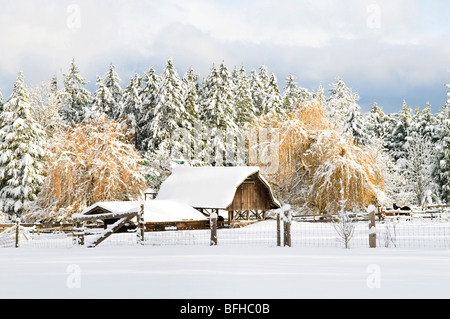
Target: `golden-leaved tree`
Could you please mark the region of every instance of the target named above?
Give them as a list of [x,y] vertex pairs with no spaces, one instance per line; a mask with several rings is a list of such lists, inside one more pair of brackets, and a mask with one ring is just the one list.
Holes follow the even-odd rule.
[[[260,132],[264,129],[272,129],[272,135],[277,138],[263,138],[264,142],[271,139],[272,143],[264,145],[259,142],[260,138],[253,139],[257,144],[252,146],[259,150],[270,147],[273,155],[277,157],[271,161],[277,164],[277,169],[265,175],[274,188],[280,199],[288,203],[301,207],[304,211],[325,214],[331,214],[339,212],[341,203],[345,200],[345,209],[350,210],[362,209],[371,204],[376,204],[384,198],[384,184],[383,173],[378,162],[374,150],[369,147],[360,146],[336,130],[323,115],[320,101],[316,100],[300,106],[286,116],[281,117],[276,114],[269,114],[258,118],[251,129]],[[267,161],[257,157],[249,165],[258,165],[263,167]]]
[[37,200],[26,216],[29,221],[70,221],[72,214],[79,213],[85,208],[97,202],[106,201],[120,201],[137,200],[142,194],[146,187],[146,181],[140,171],[141,157],[119,123],[111,121],[104,117],[96,117],[86,122],[59,132],[47,144],[48,167],[45,181]]

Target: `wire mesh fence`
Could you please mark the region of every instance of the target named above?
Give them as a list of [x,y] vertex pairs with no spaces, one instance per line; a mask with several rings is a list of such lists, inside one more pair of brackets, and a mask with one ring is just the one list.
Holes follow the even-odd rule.
[[[443,219],[425,219],[403,220],[387,219],[381,222],[377,222],[375,229],[370,230],[367,221],[353,222],[353,232],[351,237],[348,241],[350,248],[369,248],[369,233],[376,233],[376,248],[450,248],[450,221]],[[103,241],[100,246],[124,246],[131,245],[157,246],[180,245],[188,246],[192,245],[207,246],[211,245],[211,229],[185,230],[179,230],[175,227],[166,227],[164,231],[148,231],[144,233],[144,239],[140,238],[139,232],[133,229],[113,234]],[[14,224],[5,228],[0,234],[0,248],[14,248],[17,244],[21,248],[70,248],[80,244],[76,233],[76,229],[62,231],[44,232],[38,232],[35,227],[22,227]],[[284,237],[283,230],[283,220],[278,227],[277,220],[272,219],[258,222],[239,228],[218,228],[217,233],[217,244],[221,246],[234,245],[254,245],[272,247],[279,245],[283,246]],[[290,221],[290,238],[292,247],[332,247],[341,248],[345,247],[343,239],[336,227],[336,223],[320,222]],[[86,246],[95,241],[104,229],[90,229],[84,236],[84,245]]]

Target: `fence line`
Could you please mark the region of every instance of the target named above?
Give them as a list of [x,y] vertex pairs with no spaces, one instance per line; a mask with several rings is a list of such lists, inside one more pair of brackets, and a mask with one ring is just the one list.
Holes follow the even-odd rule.
[[[342,239],[338,234],[333,223],[296,221],[283,215],[278,224],[276,219],[270,219],[252,224],[239,228],[218,228],[216,234],[217,244],[221,246],[232,245],[255,245],[272,247],[281,246],[286,242],[285,232],[288,231],[291,247],[333,247],[340,248],[344,247]],[[437,218],[414,218],[409,220],[394,218],[386,218],[382,221],[377,221],[375,228],[370,231],[368,221],[353,222],[354,226],[353,235],[349,241],[349,248],[369,248],[369,235],[376,234],[376,247],[403,248],[450,248],[450,220],[441,216]],[[178,230],[176,226],[166,226],[163,231],[145,231],[143,238],[141,233],[133,229],[119,233],[115,233],[102,242],[100,246],[117,246],[141,244],[147,246],[182,245],[192,245],[209,246],[211,242],[211,229],[187,230]],[[5,248],[23,247],[36,248],[70,248],[79,244],[78,235],[79,228],[66,229],[61,231],[45,232],[40,231],[35,227],[28,227],[18,224],[12,224],[0,233],[0,247]],[[99,231],[104,229],[83,230],[85,244],[87,247],[98,238]]]

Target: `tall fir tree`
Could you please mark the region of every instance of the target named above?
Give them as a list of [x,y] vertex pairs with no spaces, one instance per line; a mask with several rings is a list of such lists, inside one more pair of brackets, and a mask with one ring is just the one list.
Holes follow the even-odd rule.
[[29,94],[26,88],[22,73],[19,73],[11,96],[5,104],[3,111],[0,116],[0,151],[1,155],[0,160],[0,204],[2,211],[10,215],[20,216],[24,211],[28,203],[35,200],[44,179],[44,155],[43,146],[45,139],[45,133],[41,126],[35,121],[32,115],[32,109]]
[[146,150],[147,146],[143,144],[143,140],[148,140],[152,135],[152,127],[151,127],[157,100],[158,90],[160,82],[160,78],[153,67],[150,67],[149,71],[144,74],[142,81],[142,87],[140,84],[140,99],[142,103],[141,112],[136,122],[137,127],[137,131],[139,135],[139,150],[144,151]]
[[204,133],[206,130],[205,145],[202,157],[205,163],[217,166],[232,164],[235,156],[230,154],[234,153],[236,149],[234,143],[237,135],[239,135],[239,128],[236,122],[237,116],[237,111],[234,103],[233,88],[234,84],[226,66],[223,62],[219,68],[213,64],[210,72],[203,83],[202,90],[202,97],[200,118],[204,125]]
[[263,114],[272,113],[276,113],[283,114],[284,112],[282,99],[279,88],[278,81],[275,74],[272,72],[270,76],[264,101],[263,102]]
[[189,116],[189,121],[193,126],[199,118],[199,87],[198,80],[199,76],[195,73],[193,68],[191,66],[182,79],[183,91],[183,101],[187,112]]
[[240,126],[253,120],[255,116],[255,111],[251,92],[250,83],[246,73],[245,66],[244,68],[243,64],[239,70],[235,69],[233,78],[234,80],[234,95],[236,110],[236,123]]
[[440,199],[445,203],[450,203],[450,84],[447,84],[447,99],[443,106],[436,115],[436,119],[437,123],[435,131],[435,136],[437,140],[435,143],[437,153],[436,157],[438,161],[438,165],[436,165],[433,174],[434,180],[438,186]]
[[386,122],[387,118],[386,115],[381,107],[374,101],[371,105],[366,115],[366,120],[368,127],[368,134],[373,138],[382,139],[386,136],[387,128]]
[[203,83],[201,108],[200,113],[201,120],[209,127],[216,127],[225,131],[230,128],[235,128],[236,111],[233,102],[233,89],[231,76],[223,62],[219,69],[214,65],[212,67],[210,72]]
[[418,108],[412,116],[410,124],[407,129],[407,135],[405,147],[406,149],[406,155],[403,161],[405,167],[404,171],[411,188],[411,192],[415,194],[417,204],[423,205],[427,194],[435,194],[439,193],[439,188],[435,182],[433,177],[435,169],[439,162],[436,155],[435,140],[435,118],[431,112],[431,107],[428,102],[423,111]]
[[385,140],[386,140],[385,146],[387,151],[392,157],[396,163],[399,159],[403,159],[407,157],[407,151],[405,148],[408,135],[408,131],[411,124],[412,116],[412,112],[411,108],[407,104],[405,100],[403,102],[402,109],[398,114],[394,114],[392,130]]
[[142,107],[142,102],[140,94],[140,78],[138,74],[135,74],[135,78],[131,77],[130,78],[129,82],[123,92],[123,112],[122,116],[126,118],[128,125],[131,129],[134,134],[134,140],[135,148],[138,149],[140,148],[140,141],[142,140],[138,126],[138,120],[140,116]]
[[338,78],[329,91],[329,97],[327,100],[327,104],[326,106],[328,117],[332,123],[334,123],[337,129],[342,130],[342,126],[345,118],[351,107],[357,102],[359,98],[357,94],[353,93],[351,89],[347,87],[345,83],[342,78]]
[[368,135],[367,125],[363,116],[360,111],[360,106],[355,102],[349,109],[344,119],[342,131],[343,134],[353,139],[356,144],[361,145],[366,145],[370,143],[370,139]]
[[79,76],[80,69],[76,65],[74,59],[72,61],[68,75],[64,75],[64,86],[60,93],[60,97],[62,105],[61,114],[62,118],[69,124],[74,124],[82,122],[85,116],[87,110],[90,106],[92,101],[92,94],[84,87],[88,82],[83,77]]
[[0,88],[0,112],[4,111],[3,110],[3,105],[4,107],[3,101],[4,99]]
[[107,112],[108,117],[112,120],[118,120],[122,116],[123,110],[123,90],[120,84],[121,80],[116,71],[115,70],[115,66],[111,63],[108,71],[105,76],[104,80],[104,84],[106,88],[108,88],[111,93],[114,103],[109,112]]
[[252,93],[252,97],[255,110],[257,116],[264,115],[265,113],[265,108],[264,103],[266,99],[268,92],[269,84],[270,80],[267,67],[266,68],[264,65],[259,68],[259,73],[254,69],[252,69],[250,79],[250,88]]
[[103,82],[102,78],[98,74],[96,83],[98,87],[94,94],[92,105],[92,112],[96,113],[99,115],[106,115],[109,119],[114,120],[114,110],[116,107],[116,103],[110,90]]
[[300,91],[295,79],[291,72],[288,77],[286,79],[286,84],[284,88],[283,99],[283,107],[286,112],[290,112],[294,110],[301,102]]
[[183,148],[183,142],[178,139],[180,131],[189,126],[188,121],[188,115],[183,103],[183,97],[182,84],[177,71],[173,63],[172,58],[169,58],[163,73],[159,84],[153,119],[151,123],[151,129],[152,135],[144,141],[144,145],[147,145],[147,150],[165,149],[171,152],[175,149],[179,150]]

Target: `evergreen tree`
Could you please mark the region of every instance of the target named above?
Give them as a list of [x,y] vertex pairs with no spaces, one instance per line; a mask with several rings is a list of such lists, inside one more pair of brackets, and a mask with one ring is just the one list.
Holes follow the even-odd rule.
[[331,122],[335,124],[337,129],[341,130],[345,118],[350,109],[359,99],[358,95],[353,93],[346,85],[342,78],[338,78],[336,82],[329,91],[330,95],[327,101],[327,113],[329,118]]
[[[142,83],[143,87],[141,89],[141,80],[139,80],[139,89],[140,99],[142,103],[140,114],[137,118],[136,124],[137,126],[137,131],[139,135],[139,145],[138,149],[144,152],[147,146],[143,144],[143,140],[148,140],[152,135],[152,129],[151,127],[157,100],[158,89],[160,82],[160,77],[156,73],[153,67],[150,67],[149,71],[145,73]],[[138,84],[135,80],[135,85],[138,86]]]
[[201,164],[200,155],[197,151],[202,149],[203,147],[202,125],[200,121],[200,105],[198,76],[192,67],[185,73],[182,80],[183,96],[183,101],[187,114],[187,120],[186,125],[183,129],[184,133],[183,137],[185,146],[184,144],[182,151],[185,154],[181,154],[177,157],[184,157],[185,160],[189,160],[192,166]]
[[137,73],[134,78],[130,77],[129,83],[123,92],[123,112],[122,116],[126,118],[129,126],[134,134],[134,140],[135,148],[138,149],[140,148],[139,142],[141,141],[140,132],[137,126],[138,120],[141,113],[142,103],[140,95],[140,79]]
[[183,87],[183,101],[187,112],[189,116],[189,121],[193,126],[199,118],[199,92],[198,75],[195,73],[193,68],[191,66],[182,79]]
[[267,68],[264,65],[260,67],[259,73],[258,74],[254,68],[251,72],[250,81],[250,86],[255,110],[257,116],[264,115],[266,109],[264,104],[266,100],[267,94],[268,96],[268,91],[270,80]]
[[3,96],[1,90],[0,91],[0,114],[3,110]]
[[45,138],[45,133],[41,127],[34,119],[32,115],[32,108],[29,95],[24,83],[23,74],[19,73],[11,96],[5,104],[4,109],[0,116],[1,127],[0,130],[0,152],[2,155],[0,159],[0,196],[1,209],[7,214],[20,216],[23,212],[27,204],[35,200],[44,179],[43,172],[43,155],[44,157],[43,145]]
[[204,123],[204,134],[206,129],[204,153],[202,157],[205,162],[211,165],[221,166],[233,163],[235,159],[235,155],[231,155],[236,151],[235,143],[236,137],[240,134],[238,126],[236,122],[237,115],[237,111],[234,105],[233,86],[232,78],[223,62],[218,70],[213,64],[210,72],[203,83],[200,120]]
[[92,101],[91,93],[86,89],[82,87],[88,83],[85,79],[79,76],[79,72],[80,72],[73,59],[68,75],[64,75],[64,85],[60,96],[62,104],[62,118],[69,124],[79,123],[83,121],[87,109],[90,105]]
[[349,109],[344,119],[342,133],[346,135],[353,139],[357,144],[362,145],[366,145],[370,143],[366,126],[367,126],[361,113],[359,105],[355,102]]
[[411,125],[411,121],[412,117],[411,113],[411,109],[404,100],[401,112],[394,114],[393,121],[393,126],[391,131],[388,135],[385,140],[385,146],[387,151],[392,157],[396,163],[399,159],[403,159],[407,157],[407,152],[405,149],[408,133],[409,126]]
[[286,85],[284,89],[283,100],[283,107],[286,112],[290,112],[294,110],[299,104],[301,101],[299,88],[292,73],[290,73],[288,77],[286,79]]
[[203,84],[200,117],[207,127],[216,127],[224,131],[231,128],[235,130],[236,126],[235,122],[236,116],[236,112],[233,103],[233,89],[231,77],[225,65],[222,63],[219,70],[213,65],[210,72],[205,80]]
[[158,90],[153,119],[151,123],[151,129],[152,135],[143,141],[148,150],[166,149],[171,152],[175,149],[179,150],[183,148],[183,141],[177,140],[174,134],[179,133],[182,128],[189,127],[187,112],[183,104],[182,87],[182,83],[173,63],[172,58],[169,58],[165,69],[162,75]]
[[94,95],[92,107],[92,112],[96,113],[99,115],[106,115],[110,120],[114,119],[114,115],[116,106],[117,106],[112,94],[110,90],[103,82],[102,78],[97,74],[97,83],[96,81],[98,87]]
[[118,120],[122,114],[123,110],[123,90],[120,85],[121,80],[115,70],[115,66],[111,63],[108,71],[105,76],[104,84],[106,88],[108,88],[112,96],[114,102],[110,110],[106,113],[110,119],[114,120]]
[[437,124],[435,127],[435,132],[436,158],[438,162],[433,172],[433,178],[439,190],[440,199],[445,203],[450,203],[450,85],[447,85],[447,98],[446,102],[440,111],[436,115],[436,120]]
[[368,134],[373,138],[382,139],[386,136],[387,132],[387,125],[386,123],[387,117],[382,108],[374,101],[370,107],[367,113],[366,118],[366,122],[368,126]]
[[282,98],[280,92],[277,79],[274,73],[271,73],[271,76],[270,76],[265,98],[263,104],[263,113],[266,114],[270,112],[275,113],[284,113]]
[[234,73],[234,92],[236,112],[236,123],[240,126],[253,120],[255,116],[255,110],[253,104],[252,96],[250,86],[249,79],[247,78],[246,71],[243,64],[239,70],[236,69]]

